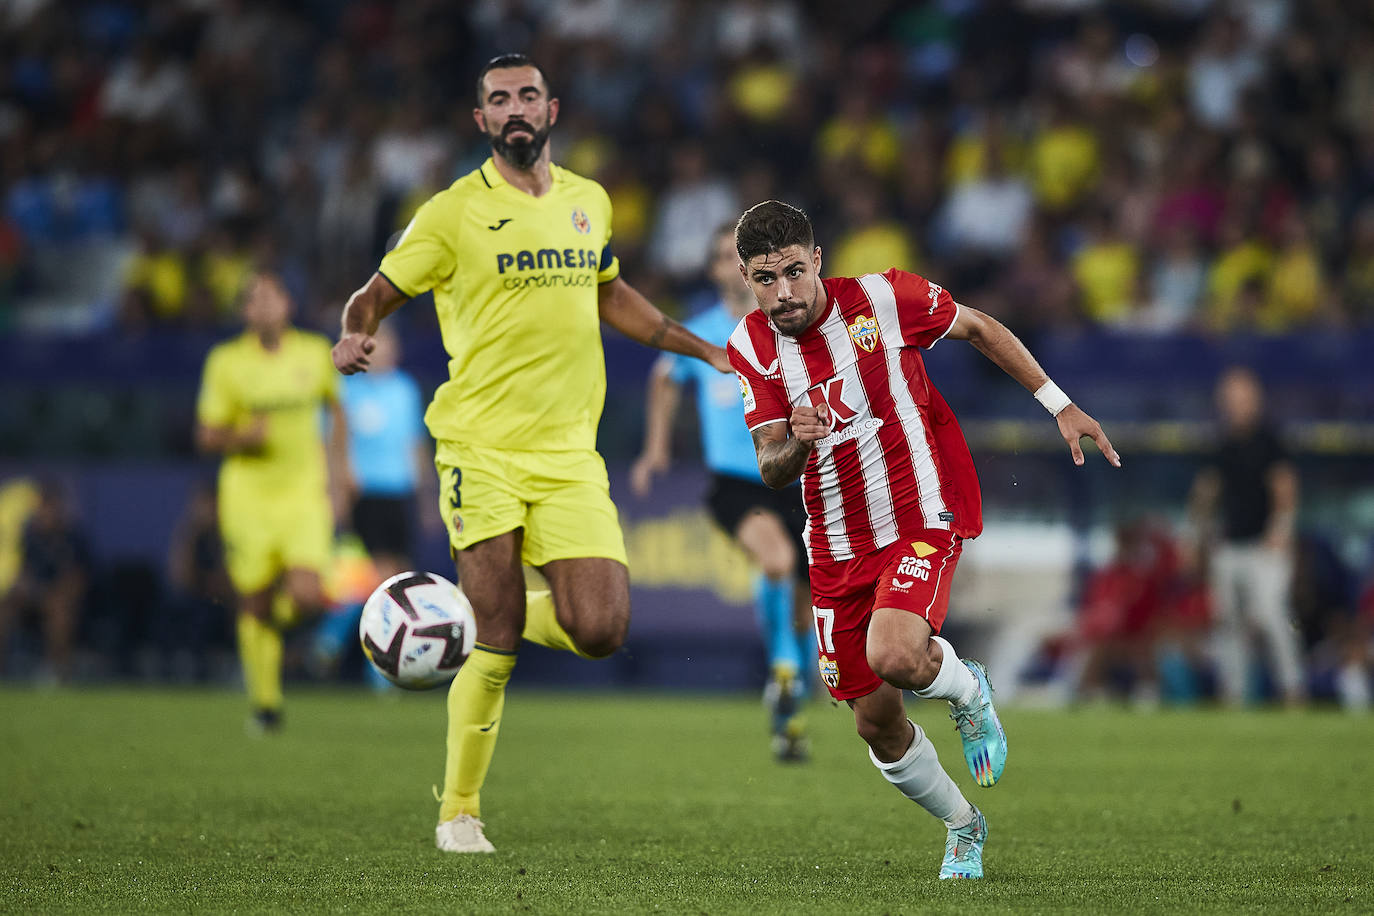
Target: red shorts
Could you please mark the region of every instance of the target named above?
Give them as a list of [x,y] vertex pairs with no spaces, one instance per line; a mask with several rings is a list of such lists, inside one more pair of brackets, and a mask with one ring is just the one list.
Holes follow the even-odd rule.
[[868,695],[883,682],[869,667],[866,655],[867,631],[874,608],[895,608],[916,614],[928,621],[934,633],[939,633],[948,612],[950,587],[963,539],[947,530],[923,529],[874,553],[849,560],[812,568],[812,600],[818,646],[820,676],[835,699],[848,700]]

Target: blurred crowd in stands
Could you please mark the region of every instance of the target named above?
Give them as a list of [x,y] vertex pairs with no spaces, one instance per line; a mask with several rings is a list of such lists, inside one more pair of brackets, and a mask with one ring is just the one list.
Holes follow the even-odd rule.
[[1091,323],[1155,332],[1178,329],[1283,331],[1374,322],[1374,22],[1369,5],[1328,0],[1017,0],[790,2],[786,0],[410,0],[167,0],[23,0],[0,11],[0,314],[29,326],[77,329],[232,323],[236,296],[252,263],[271,262],[287,274],[309,323],[332,326],[332,310],[370,272],[385,244],[426,196],[478,164],[488,151],[470,119],[475,70],[498,51],[529,50],[544,66],[563,105],[554,159],[603,183],[614,198],[616,250],[639,283],[672,309],[698,286],[711,230],[749,204],[774,195],[805,205],[817,221],[831,274],[852,274],[897,264],[923,272],[1021,330]]

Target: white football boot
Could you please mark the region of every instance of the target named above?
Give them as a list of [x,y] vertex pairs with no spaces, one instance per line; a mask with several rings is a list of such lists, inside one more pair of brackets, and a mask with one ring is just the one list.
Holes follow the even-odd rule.
[[461,814],[436,826],[436,846],[440,851],[463,853],[494,853],[496,848],[485,838],[483,831],[483,822],[477,818],[466,814]]

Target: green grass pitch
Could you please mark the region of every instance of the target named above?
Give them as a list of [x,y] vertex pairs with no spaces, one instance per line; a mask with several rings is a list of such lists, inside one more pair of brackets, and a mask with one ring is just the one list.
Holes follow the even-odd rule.
[[267,739],[245,736],[243,700],[231,693],[128,690],[34,692],[9,688],[0,694],[0,912],[146,912],[925,913],[1173,911],[1369,912],[1374,909],[1374,722],[1335,713],[1058,711],[1003,710],[1011,749],[1005,778],[991,790],[973,786],[940,703],[912,701],[917,720],[933,736],[944,763],[989,818],[985,881],[937,882],[944,828],[895,792],[869,764],[844,707],[813,705],[814,756],[807,766],[781,766],[767,755],[762,707],[752,697],[511,692],[484,804],[494,856],[454,857],[434,850],[432,785],[442,778],[443,691],[387,699],[346,691],[290,694],[285,732]]

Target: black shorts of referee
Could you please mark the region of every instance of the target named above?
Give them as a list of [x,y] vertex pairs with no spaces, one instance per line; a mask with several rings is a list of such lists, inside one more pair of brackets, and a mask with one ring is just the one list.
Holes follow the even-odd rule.
[[408,561],[413,557],[414,537],[414,496],[369,495],[365,494],[356,499],[352,512],[352,526],[370,556],[387,555]]
[[803,535],[806,517],[799,486],[775,490],[758,481],[753,481],[730,475],[712,473],[707,496],[707,504],[714,520],[732,539],[736,538],[740,524],[750,512],[759,509],[772,512],[779,516],[796,550],[795,579],[802,584],[808,583],[807,556]]

